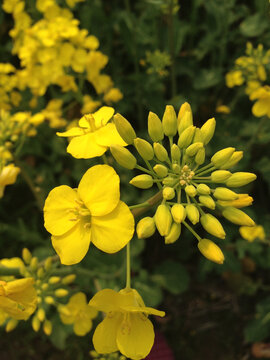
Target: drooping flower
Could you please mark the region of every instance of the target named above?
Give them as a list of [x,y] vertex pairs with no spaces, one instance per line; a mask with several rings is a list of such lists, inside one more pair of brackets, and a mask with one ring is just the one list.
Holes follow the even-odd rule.
[[25,278],[7,282],[5,281],[0,281],[0,309],[4,310],[8,315],[18,320],[24,320],[28,319],[31,314],[35,311],[36,307],[37,298],[36,291],[33,286],[34,280],[31,278]]
[[82,178],[77,189],[73,189],[65,185],[59,186],[53,189],[49,194],[45,202],[44,211],[45,227],[52,235],[52,243],[61,260],[62,264],[69,265],[78,263],[83,259],[87,252],[91,242],[102,251],[109,253],[114,253],[122,249],[131,240],[134,230],[134,218],[128,207],[124,202],[120,201],[119,178],[113,168],[107,165],[96,165],[89,169]]
[[118,133],[114,124],[110,120],[112,119],[114,112],[114,108],[104,106],[94,113],[85,115],[79,120],[79,126],[71,128],[71,129],[63,133],[57,133],[58,136],[67,137],[72,137],[66,151],[76,158],[91,158],[103,155],[105,153],[109,146],[116,144],[124,146],[126,145]]
[[15,166],[14,164],[9,164],[3,168],[0,174],[0,198],[3,197],[5,188],[8,185],[14,184],[16,181],[16,179],[20,171],[20,168]]
[[135,289],[125,288],[119,292],[109,289],[105,289],[100,291],[90,300],[89,304],[98,310],[106,313],[106,317],[97,327],[93,336],[93,342],[95,349],[98,353],[104,354],[119,351],[128,358],[136,360],[143,359],[149,354],[154,342],[154,330],[152,324],[147,315],[151,314],[163,317],[165,313],[149,307],[146,307],[141,297]]
[[73,295],[69,300],[68,305],[60,305],[58,309],[60,315],[61,321],[65,324],[73,324],[73,329],[75,334],[79,336],[83,336],[91,330],[92,326],[92,319],[97,316],[97,310],[91,307],[87,304],[86,295],[80,292]]

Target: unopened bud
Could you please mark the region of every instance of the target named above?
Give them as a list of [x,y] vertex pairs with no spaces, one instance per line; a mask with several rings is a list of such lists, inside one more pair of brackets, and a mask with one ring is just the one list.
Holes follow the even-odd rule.
[[211,193],[211,189],[205,184],[200,184],[197,186],[197,190],[198,194],[203,195],[209,195]]
[[13,331],[17,326],[19,322],[19,321],[13,318],[11,318],[11,320],[10,318],[6,324],[5,329],[5,330],[7,333]]
[[30,262],[30,268],[33,272],[34,271],[36,270],[38,265],[38,261],[37,257],[33,257]]
[[213,215],[209,214],[205,214],[201,216],[200,221],[204,229],[210,234],[219,238],[224,239],[226,234],[221,224]]
[[130,169],[134,169],[137,163],[137,161],[135,157],[133,156],[129,150],[119,145],[112,145],[111,147],[110,145],[110,150],[113,156],[117,163],[126,168],[132,170]]
[[224,200],[228,201],[230,200],[234,200],[238,199],[238,194],[229,189],[223,187],[219,187],[217,188],[216,188],[213,194],[216,199],[220,200]]
[[254,226],[255,224],[253,220],[245,213],[243,211],[233,207],[227,207],[222,211],[222,215],[228,220],[233,223],[237,225],[246,226]]
[[235,151],[232,155],[230,159],[221,166],[220,169],[228,169],[236,165],[243,157],[243,151]]
[[205,148],[200,148],[202,149],[199,149],[195,157],[195,160],[196,164],[201,165],[205,162]]
[[32,260],[32,255],[30,251],[26,248],[23,248],[22,253],[22,257],[23,259],[26,264],[30,264],[31,258]]
[[198,244],[198,248],[201,253],[209,260],[219,264],[223,264],[224,260],[224,256],[221,250],[213,241],[206,239],[201,239]]
[[[177,118],[178,124],[178,131],[179,135],[188,127],[192,125],[193,125],[193,120],[192,111],[190,105],[187,103],[186,103],[181,106],[181,107],[178,114],[178,120]],[[188,105],[185,105],[186,104]]]
[[149,112],[148,119],[148,131],[149,135],[153,142],[157,142],[163,140],[164,136],[163,127],[161,121],[158,116],[154,113],[153,112]]
[[148,238],[152,236],[155,232],[156,228],[154,219],[151,217],[145,217],[138,222],[136,229],[137,235],[139,239]]
[[169,209],[167,205],[162,204],[160,205],[159,205],[156,211],[154,219],[155,221],[156,226],[161,236],[167,236],[169,233],[171,227],[172,221],[172,217]]
[[191,197],[195,197],[197,195],[197,191],[195,187],[192,185],[188,185],[185,187],[185,191],[187,195]]
[[226,201],[218,200],[218,204],[224,207],[229,206],[231,206],[237,208],[241,208],[246,207],[252,205],[253,199],[252,197],[247,194],[238,194],[238,199],[229,201]]
[[201,149],[203,147],[203,143],[201,142],[196,142],[192,144],[186,149],[186,154],[190,157],[192,157],[196,155],[199,149]]
[[180,162],[181,152],[179,148],[176,144],[173,144],[171,147],[171,155],[172,161]]
[[181,149],[184,148],[188,147],[191,143],[194,135],[195,130],[195,126],[190,126],[184,130],[180,135],[178,141],[178,145]]
[[136,138],[136,134],[133,128],[127,119],[126,119],[120,114],[118,113],[114,115],[114,121],[117,131],[121,137],[128,145],[133,144],[134,139]]
[[52,257],[48,257],[45,261],[45,263],[44,267],[46,271],[50,270],[51,269],[52,261]]
[[168,172],[168,168],[165,166],[161,164],[156,164],[153,168],[153,169],[158,176],[162,178],[167,176]]
[[215,118],[210,118],[212,119],[207,120],[203,126],[201,128],[201,132],[203,140],[203,142],[205,145],[209,143],[213,136],[215,131],[216,123]]
[[170,200],[174,198],[175,196],[175,190],[171,187],[167,187],[163,188],[162,194],[164,199],[166,200]]
[[158,143],[154,143],[153,145],[154,147],[154,151],[156,156],[159,161],[166,161],[168,159],[168,155],[167,151],[164,146]]
[[176,183],[177,179],[176,181],[176,178],[169,176],[162,180],[163,185],[173,187]]
[[177,132],[177,123],[176,114],[174,109],[172,105],[167,105],[163,116],[162,121],[163,128],[165,135],[170,136],[174,136]]
[[43,322],[43,329],[44,333],[48,336],[50,336],[52,332],[52,325],[51,321],[48,320],[45,320],[44,324]]
[[218,170],[211,173],[211,181],[217,183],[222,183],[229,179],[232,174],[228,171],[224,170]]
[[37,272],[37,274],[38,278],[42,278],[44,276],[45,272],[44,273],[44,268],[40,267]]
[[46,296],[44,299],[45,303],[51,305],[55,303],[55,301],[53,297],[51,296]]
[[56,284],[60,282],[61,278],[58,276],[53,276],[51,277],[50,277],[48,281],[50,285],[51,284]]
[[226,182],[226,185],[229,187],[240,187],[248,184],[256,179],[257,177],[255,174],[247,172],[237,172],[233,174],[232,175]]
[[183,205],[181,204],[174,204],[171,209],[171,212],[174,222],[179,224],[183,221],[185,220],[186,216],[186,211]]
[[187,217],[191,222],[194,225],[199,222],[200,215],[198,210],[196,206],[192,204],[188,204],[186,207],[186,213]]
[[74,282],[76,278],[76,274],[71,274],[66,276],[62,279],[61,283],[66,285],[70,284]]
[[153,179],[150,175],[144,174],[136,176],[135,177],[131,179],[129,183],[134,186],[138,188],[145,189],[151,188],[153,185]]
[[216,205],[215,202],[211,196],[207,195],[200,195],[199,198],[199,202],[204,206],[213,210],[213,208],[214,210]]
[[36,315],[40,322],[43,322],[45,318],[46,315],[44,310],[43,308],[39,308]]
[[176,164],[172,164],[172,169],[175,174],[180,174],[181,170],[181,169],[180,165]]
[[40,328],[40,320],[36,317],[38,316],[34,316],[32,319],[32,327],[35,332],[38,332]]
[[49,286],[48,283],[43,283],[41,286],[42,290],[45,290],[43,291],[47,290]]
[[194,136],[193,141],[194,143],[199,142],[203,143],[203,139],[201,129],[199,128],[197,128],[196,127]]
[[169,234],[166,236],[165,237],[165,244],[171,244],[178,240],[181,234],[181,225],[180,223],[176,223],[174,222],[171,227]]
[[211,161],[216,167],[220,167],[229,160],[233,153],[234,153],[235,149],[236,148],[229,147],[224,149],[223,149],[217,152],[212,156]]
[[62,288],[58,288],[60,289],[55,290],[54,295],[55,293],[55,296],[60,298],[63,297],[67,296],[68,294],[68,290]]
[[145,140],[140,138],[136,138],[134,141],[134,145],[139,153],[143,159],[148,160],[152,160],[154,156],[154,152],[151,144]]

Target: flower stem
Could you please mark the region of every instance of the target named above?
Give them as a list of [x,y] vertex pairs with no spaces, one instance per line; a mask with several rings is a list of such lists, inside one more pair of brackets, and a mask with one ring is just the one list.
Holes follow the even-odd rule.
[[181,222],[186,226],[186,227],[197,239],[199,242],[201,239],[201,237],[193,230],[191,226],[190,226],[184,221]]
[[130,242],[129,242],[126,247],[126,288],[130,288],[131,286],[131,279],[130,281],[131,276],[131,272],[130,259]]

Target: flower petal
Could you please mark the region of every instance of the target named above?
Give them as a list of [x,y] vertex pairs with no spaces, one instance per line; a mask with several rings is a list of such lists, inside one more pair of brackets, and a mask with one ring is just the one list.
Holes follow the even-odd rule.
[[104,289],[95,294],[89,302],[89,306],[91,306],[98,310],[106,313],[114,311],[118,311],[120,310],[119,306],[119,302],[120,298],[119,293],[111,289]]
[[260,117],[266,114],[270,106],[269,103],[269,98],[265,99],[260,99],[253,105],[252,110],[253,115],[257,117]]
[[153,345],[154,341],[154,333],[153,326],[151,322],[145,315],[141,314],[129,314],[128,319],[123,321],[117,332],[116,341],[120,352],[127,357],[135,360],[144,359],[149,353]]
[[55,188],[50,192],[45,202],[44,211],[44,225],[48,232],[49,232],[53,235],[58,236],[62,235],[68,231],[77,224],[78,221],[71,221],[70,219],[75,217],[70,211],[69,213],[69,209],[74,209],[76,205],[77,207],[76,200],[80,200],[77,194],[77,191],[65,185],[63,185]]
[[105,165],[97,165],[90,168],[83,176],[79,184],[78,189],[78,193],[81,198],[90,211],[92,216],[98,216],[105,215],[111,212],[117,205],[119,201],[120,195],[119,184],[120,180],[119,177],[112,167]]
[[83,159],[91,158],[103,155],[107,149],[108,148],[97,144],[96,141],[95,133],[94,132],[92,133],[88,133],[84,135],[72,138],[67,148],[67,152],[71,154],[73,157],[78,158],[85,158]]
[[75,321],[73,329],[75,334],[79,336],[83,336],[90,331],[92,327],[92,323],[91,319],[90,319],[86,317],[81,317],[83,318],[79,318]]
[[95,124],[97,128],[99,128],[106,125],[111,118],[112,118],[114,113],[114,109],[112,108],[113,107],[103,106],[93,114],[92,114],[95,120]]
[[70,265],[78,263],[83,259],[86,254],[88,250],[90,245],[91,231],[89,228],[84,227],[85,223],[82,221],[80,221],[68,232],[60,236],[52,236],[52,244],[55,250],[59,256],[62,264],[66,265]]
[[96,247],[105,252],[110,253],[114,253],[122,249],[129,242],[133,235],[134,231],[134,218],[127,205],[123,202],[119,200],[119,203],[115,209],[110,213],[104,216],[97,217],[93,216],[91,220],[91,225],[92,231],[91,240]]
[[74,127],[66,131],[61,133],[62,132],[57,132],[56,135],[60,137],[68,137],[79,136],[84,135],[85,131],[79,127]]
[[94,333],[93,338],[93,343],[95,350],[99,353],[104,354],[114,352],[118,350],[116,342],[116,337],[117,331],[123,317],[120,313],[115,313],[106,317],[97,327]]
[[103,127],[102,127],[95,132],[96,136],[96,142],[100,145],[104,146],[108,146],[108,147],[115,144],[123,146],[126,146],[127,144],[121,137],[118,132],[115,125],[116,124],[110,123]]

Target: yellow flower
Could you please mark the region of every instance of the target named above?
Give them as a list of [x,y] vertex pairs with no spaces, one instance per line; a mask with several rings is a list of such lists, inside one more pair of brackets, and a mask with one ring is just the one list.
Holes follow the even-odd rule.
[[120,200],[119,181],[119,177],[113,169],[113,168],[107,165],[96,165],[89,169],[82,178],[77,189],[73,189],[68,186],[63,185],[55,188],[50,192],[46,200],[44,209],[45,227],[52,235],[52,243],[63,264],[68,265],[78,263],[83,259],[87,252],[91,242],[102,251],[109,253],[113,253],[118,251],[124,247],[131,239],[134,231],[134,218],[126,204]]
[[220,105],[216,107],[216,112],[224,114],[229,114],[230,112],[230,108],[228,106],[224,105]]
[[148,314],[151,314],[163,317],[165,313],[149,307],[145,307],[143,300],[136,290],[125,288],[118,293],[110,289],[105,289],[100,291],[90,300],[89,304],[98,310],[106,313],[106,317],[97,327],[93,336],[93,342],[96,352],[104,354],[114,352],[118,350],[128,358],[138,360],[143,359],[149,354],[154,342],[154,331],[153,326],[148,318]]
[[3,325],[8,318],[9,317],[7,313],[0,308],[0,326]]
[[253,100],[258,99],[255,103],[252,108],[252,112],[254,116],[259,117],[261,117],[265,115],[270,118],[270,87],[268,86],[263,86],[265,87],[261,87],[250,94],[250,100]]
[[239,199],[227,201],[225,200],[218,200],[218,204],[224,207],[231,206],[231,207],[240,208],[246,207],[252,205],[253,199],[252,197],[247,194],[237,194]]
[[243,84],[244,83],[244,79],[243,76],[242,71],[238,70],[233,70],[226,74],[226,83],[227,87],[231,88],[235,86],[239,86]]
[[63,133],[57,133],[58,136],[68,137],[72,137],[66,151],[76,158],[91,158],[103,155],[110,146],[115,144],[125,146],[126,144],[119,135],[114,124],[110,120],[112,119],[114,112],[113,108],[104,106],[93,114],[84,115],[79,121],[79,127],[75,127]]
[[116,102],[120,101],[123,97],[123,95],[121,91],[117,88],[111,88],[104,96],[104,101],[107,103]]
[[0,281],[0,309],[4,310],[8,315],[16,319],[21,320],[25,320],[35,311],[37,299],[36,292],[33,286],[34,280],[31,278],[25,278],[8,282],[4,281]]
[[265,235],[264,228],[260,225],[256,225],[252,227],[246,226],[241,226],[239,229],[239,231],[242,237],[243,238],[248,241],[251,242],[255,240],[257,238],[261,240],[263,240],[265,239]]
[[92,319],[97,316],[97,312],[94,308],[90,307],[87,303],[86,296],[84,293],[80,292],[73,295],[69,300],[68,305],[60,305],[58,309],[60,315],[61,321],[65,324],[73,324],[73,329],[75,334],[79,336],[83,336],[91,330],[92,326]]
[[[0,260],[0,266],[3,266],[9,268],[19,268],[21,273],[25,270],[25,266],[24,263],[21,258],[17,257],[13,257],[15,258],[4,258]],[[14,278],[14,276],[1,276],[1,279],[6,281]]]
[[4,166],[4,167],[0,173],[0,198],[3,197],[5,188],[8,185],[14,184],[16,181],[17,175],[19,174],[20,170],[20,168],[15,166],[14,164],[10,164],[6,166]]

